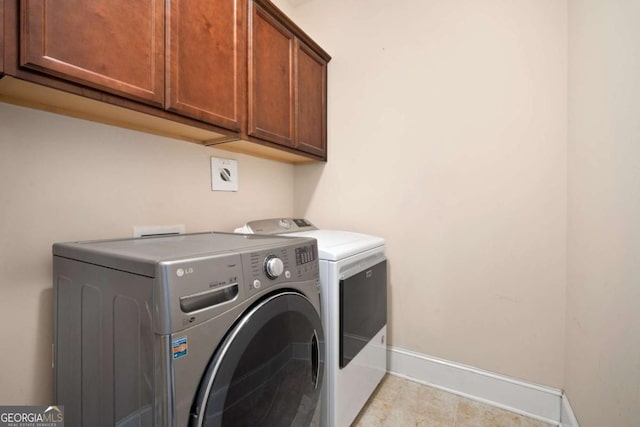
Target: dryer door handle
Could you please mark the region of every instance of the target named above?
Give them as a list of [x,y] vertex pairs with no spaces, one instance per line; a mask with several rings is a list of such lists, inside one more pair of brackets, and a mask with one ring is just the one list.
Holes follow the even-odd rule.
[[314,328],[314,332],[311,338],[311,378],[314,389],[317,389],[318,383],[319,362],[320,352],[318,340],[317,336],[317,332]]

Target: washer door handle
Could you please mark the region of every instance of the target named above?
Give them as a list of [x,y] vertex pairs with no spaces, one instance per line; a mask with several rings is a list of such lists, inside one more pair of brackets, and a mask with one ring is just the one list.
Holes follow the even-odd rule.
[[186,313],[221,304],[234,300],[237,296],[240,288],[236,282],[223,288],[219,288],[181,297],[179,298],[181,310]]
[[319,358],[320,354],[319,353],[319,348],[317,334],[317,332],[314,328],[314,332],[311,338],[311,378],[314,389],[317,389],[318,384]]

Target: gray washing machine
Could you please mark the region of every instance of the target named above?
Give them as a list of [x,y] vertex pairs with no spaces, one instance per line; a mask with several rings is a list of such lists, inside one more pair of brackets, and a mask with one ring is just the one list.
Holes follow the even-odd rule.
[[246,236],[222,233],[202,233],[179,236],[54,244],[54,398],[57,405],[64,405],[66,425],[167,426],[298,426],[319,425],[324,371],[324,334],[320,317],[319,278],[316,241],[310,237]]

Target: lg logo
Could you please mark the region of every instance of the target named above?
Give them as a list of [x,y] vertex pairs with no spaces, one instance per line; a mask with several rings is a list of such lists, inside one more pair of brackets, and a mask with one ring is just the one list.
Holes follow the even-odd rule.
[[178,277],[182,277],[185,275],[191,274],[194,272],[193,268],[179,268],[176,270],[176,274]]

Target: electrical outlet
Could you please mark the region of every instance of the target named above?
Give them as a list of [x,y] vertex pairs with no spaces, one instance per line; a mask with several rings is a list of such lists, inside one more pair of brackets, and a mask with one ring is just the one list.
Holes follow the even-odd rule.
[[211,167],[212,187],[212,191],[238,191],[238,165],[237,160],[211,157]]
[[184,234],[186,229],[184,224],[178,224],[174,225],[155,225],[133,226],[133,237],[147,237],[154,236],[171,235]]

